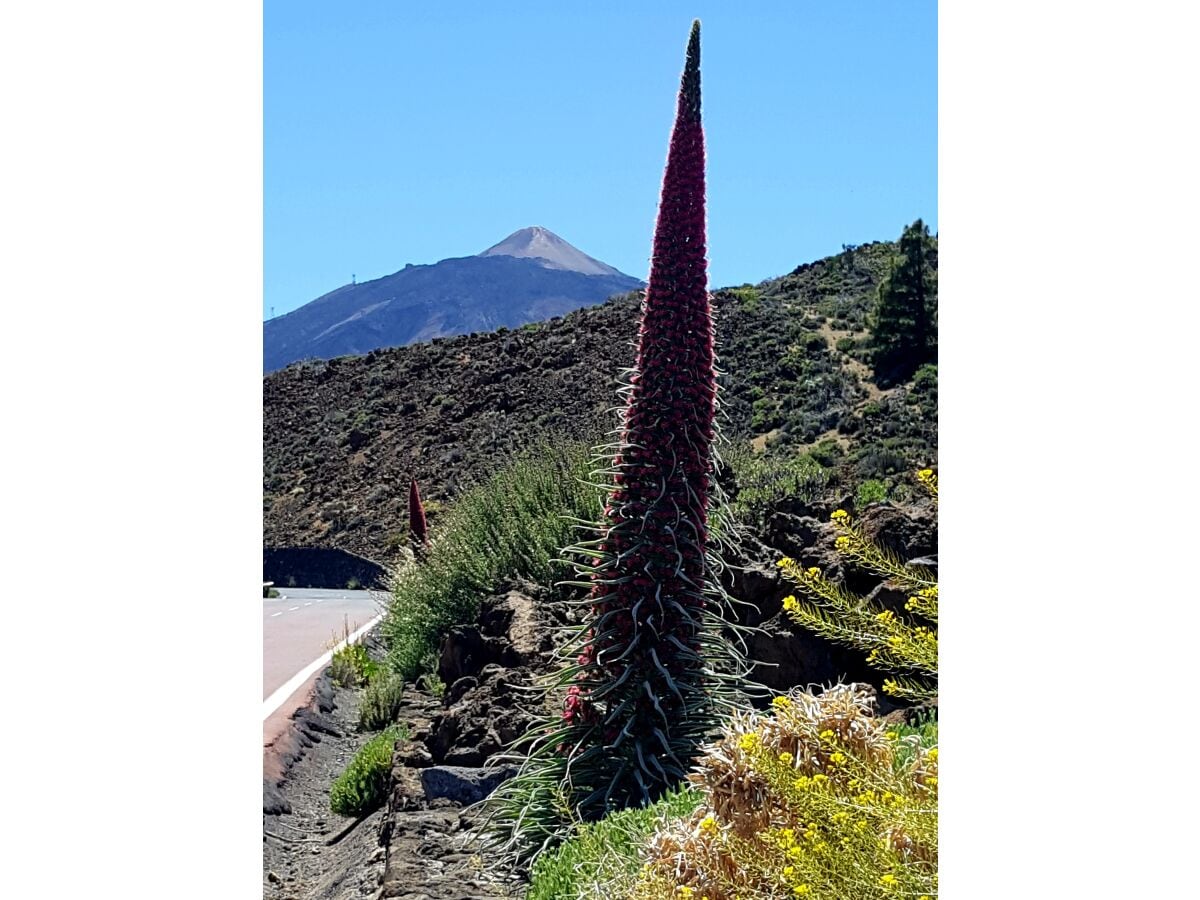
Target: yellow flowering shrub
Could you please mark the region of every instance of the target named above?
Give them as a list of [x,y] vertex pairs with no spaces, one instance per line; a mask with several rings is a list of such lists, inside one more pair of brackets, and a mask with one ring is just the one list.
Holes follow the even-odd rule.
[[917,735],[900,738],[872,713],[874,698],[863,686],[839,685],[819,695],[798,691],[776,698],[768,715],[741,713],[731,718],[720,741],[706,748],[691,779],[705,799],[692,815],[661,825],[649,841],[646,860],[632,895],[637,900],[720,900],[809,897],[836,900],[935,897],[937,890],[937,747],[922,747]]
[[[839,533],[835,541],[836,550],[853,562],[888,580],[889,584],[911,594],[905,606],[906,618],[880,607],[828,580],[818,568],[802,569],[794,560],[785,557],[777,563],[784,575],[796,585],[801,596],[787,596],[782,603],[787,614],[794,621],[827,639],[867,651],[867,663],[894,676],[884,681],[884,692],[904,699],[925,700],[937,695],[938,651],[938,586],[936,576],[929,567],[905,563],[891,552],[871,541],[845,510],[838,509],[830,517]],[[928,468],[917,473],[917,478],[936,502],[938,494],[937,476]]]

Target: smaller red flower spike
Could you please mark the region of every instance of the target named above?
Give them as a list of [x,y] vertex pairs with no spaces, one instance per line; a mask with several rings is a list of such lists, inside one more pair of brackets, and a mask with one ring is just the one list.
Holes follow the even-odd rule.
[[409,519],[410,537],[415,551],[421,551],[429,545],[426,518],[417,483],[414,477],[410,480],[409,499]]

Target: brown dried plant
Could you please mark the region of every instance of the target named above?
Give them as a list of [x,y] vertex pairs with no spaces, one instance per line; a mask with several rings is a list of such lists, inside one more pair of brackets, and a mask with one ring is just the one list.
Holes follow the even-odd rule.
[[690,779],[706,797],[695,814],[661,827],[648,844],[647,862],[632,896],[646,900],[722,900],[787,897],[855,898],[934,897],[937,887],[937,747],[922,748],[917,735],[901,738],[874,714],[874,694],[868,686],[839,685],[819,694],[797,691],[776,698],[770,715],[741,714],[731,719],[721,740],[706,749]]

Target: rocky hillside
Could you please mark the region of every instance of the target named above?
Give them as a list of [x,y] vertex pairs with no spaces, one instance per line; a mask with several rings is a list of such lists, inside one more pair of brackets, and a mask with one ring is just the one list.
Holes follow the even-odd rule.
[[271,371],[302,358],[330,358],[408,344],[437,337],[518,326],[575,310],[640,287],[642,282],[592,258],[548,230],[537,226],[519,230],[476,256],[447,259],[431,265],[410,265],[384,278],[344,286],[264,324],[264,371]]
[[[352,357],[295,364],[264,378],[264,545],[338,547],[387,563],[402,545],[408,477],[418,477],[433,513],[458,490],[528,445],[557,434],[602,433],[616,424],[618,373],[633,362],[638,314],[638,295],[630,294],[541,323],[455,337]],[[714,292],[724,428],[725,436],[752,441],[757,450],[807,448],[857,481],[936,462],[936,372],[921,372],[909,383],[880,392],[862,361],[867,314],[895,245],[878,241],[802,266],[780,279]]]

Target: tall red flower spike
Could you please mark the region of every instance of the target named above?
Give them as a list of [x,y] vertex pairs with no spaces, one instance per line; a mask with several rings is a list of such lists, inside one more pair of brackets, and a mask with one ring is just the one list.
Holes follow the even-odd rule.
[[416,480],[413,477],[410,481],[409,498],[409,522],[410,538],[415,552],[422,553],[428,545],[428,538],[426,517],[419,490]]
[[692,26],[663,183],[649,281],[643,305],[635,368],[631,378],[602,534],[587,572],[592,582],[585,636],[564,708],[564,723],[586,731],[561,742],[562,751],[577,755],[571,773],[594,791],[583,805],[593,811],[649,801],[684,776],[691,753],[713,723],[714,677],[706,659],[712,650],[728,651],[719,632],[719,608],[711,596],[707,517],[716,403],[712,314],[707,286],[705,224],[705,153],[701,113],[699,21]]
[[570,549],[589,563],[577,566],[590,588],[573,664],[560,671],[557,684],[566,692],[560,719],[535,733],[520,774],[499,788],[491,801],[491,827],[502,848],[525,860],[559,838],[563,793],[580,818],[595,819],[614,809],[648,803],[683,779],[699,746],[718,725],[717,704],[737,689],[730,672],[741,656],[723,632],[724,608],[708,549],[708,511],[716,403],[712,314],[707,289],[705,226],[705,152],[701,117],[699,21],[692,27],[663,182],[648,288],[643,302],[635,367],[623,392],[628,396],[612,466],[612,486],[597,539]]

